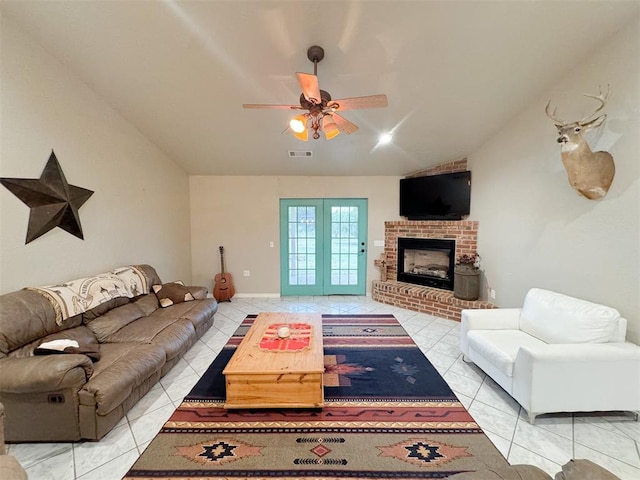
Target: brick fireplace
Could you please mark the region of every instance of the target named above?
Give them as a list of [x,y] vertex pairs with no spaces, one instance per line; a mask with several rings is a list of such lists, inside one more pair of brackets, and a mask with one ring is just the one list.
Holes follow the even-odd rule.
[[455,241],[455,259],[464,254],[471,255],[477,251],[477,243],[478,221],[393,221],[385,222],[385,254],[387,273],[387,281],[373,281],[372,298],[383,303],[433,315],[459,321],[461,310],[469,308],[497,308],[492,304],[481,300],[473,301],[463,300],[455,298],[452,291],[432,287],[401,282],[397,281],[398,250],[398,238],[442,239]]

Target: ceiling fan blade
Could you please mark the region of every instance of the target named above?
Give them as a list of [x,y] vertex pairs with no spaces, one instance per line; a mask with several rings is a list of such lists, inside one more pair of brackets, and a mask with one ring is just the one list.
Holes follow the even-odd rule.
[[365,96],[333,100],[328,103],[326,106],[334,111],[342,111],[356,109],[388,107],[388,103],[386,95],[382,94],[377,95]]
[[315,104],[319,104],[322,102],[321,97],[318,80],[317,76],[312,74],[303,73],[297,72],[296,75],[300,85],[302,91],[306,99],[310,102]]
[[246,109],[278,109],[293,110],[302,109],[301,105],[286,105],[264,104],[242,104],[242,107]]
[[335,113],[331,115],[341,133],[350,134],[358,130],[358,126],[347,120],[343,117]]

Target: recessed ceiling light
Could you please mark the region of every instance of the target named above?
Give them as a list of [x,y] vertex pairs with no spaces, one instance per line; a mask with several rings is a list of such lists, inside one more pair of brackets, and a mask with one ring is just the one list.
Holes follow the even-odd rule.
[[381,144],[386,144],[391,142],[393,138],[392,134],[390,133],[385,133],[380,135],[378,143]]

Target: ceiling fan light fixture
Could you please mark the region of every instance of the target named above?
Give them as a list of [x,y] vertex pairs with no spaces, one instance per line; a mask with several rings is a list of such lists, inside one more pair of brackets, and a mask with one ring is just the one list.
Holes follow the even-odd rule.
[[330,131],[325,131],[325,136],[327,140],[332,140],[330,139],[334,138],[340,134],[339,130],[337,129]]
[[340,134],[340,132],[337,125],[331,116],[325,115],[323,118],[322,128],[325,134],[326,139],[329,140],[335,137]]
[[305,115],[297,115],[291,119],[289,123],[290,128],[293,132],[298,134],[302,133],[306,131],[306,119]]
[[298,132],[292,131],[293,135],[298,139],[302,141],[308,141],[309,131],[309,129],[305,128],[302,132]]

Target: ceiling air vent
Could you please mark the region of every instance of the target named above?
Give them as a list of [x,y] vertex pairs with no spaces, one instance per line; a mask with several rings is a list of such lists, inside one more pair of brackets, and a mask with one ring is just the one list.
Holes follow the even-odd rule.
[[312,151],[288,151],[289,157],[312,157]]

